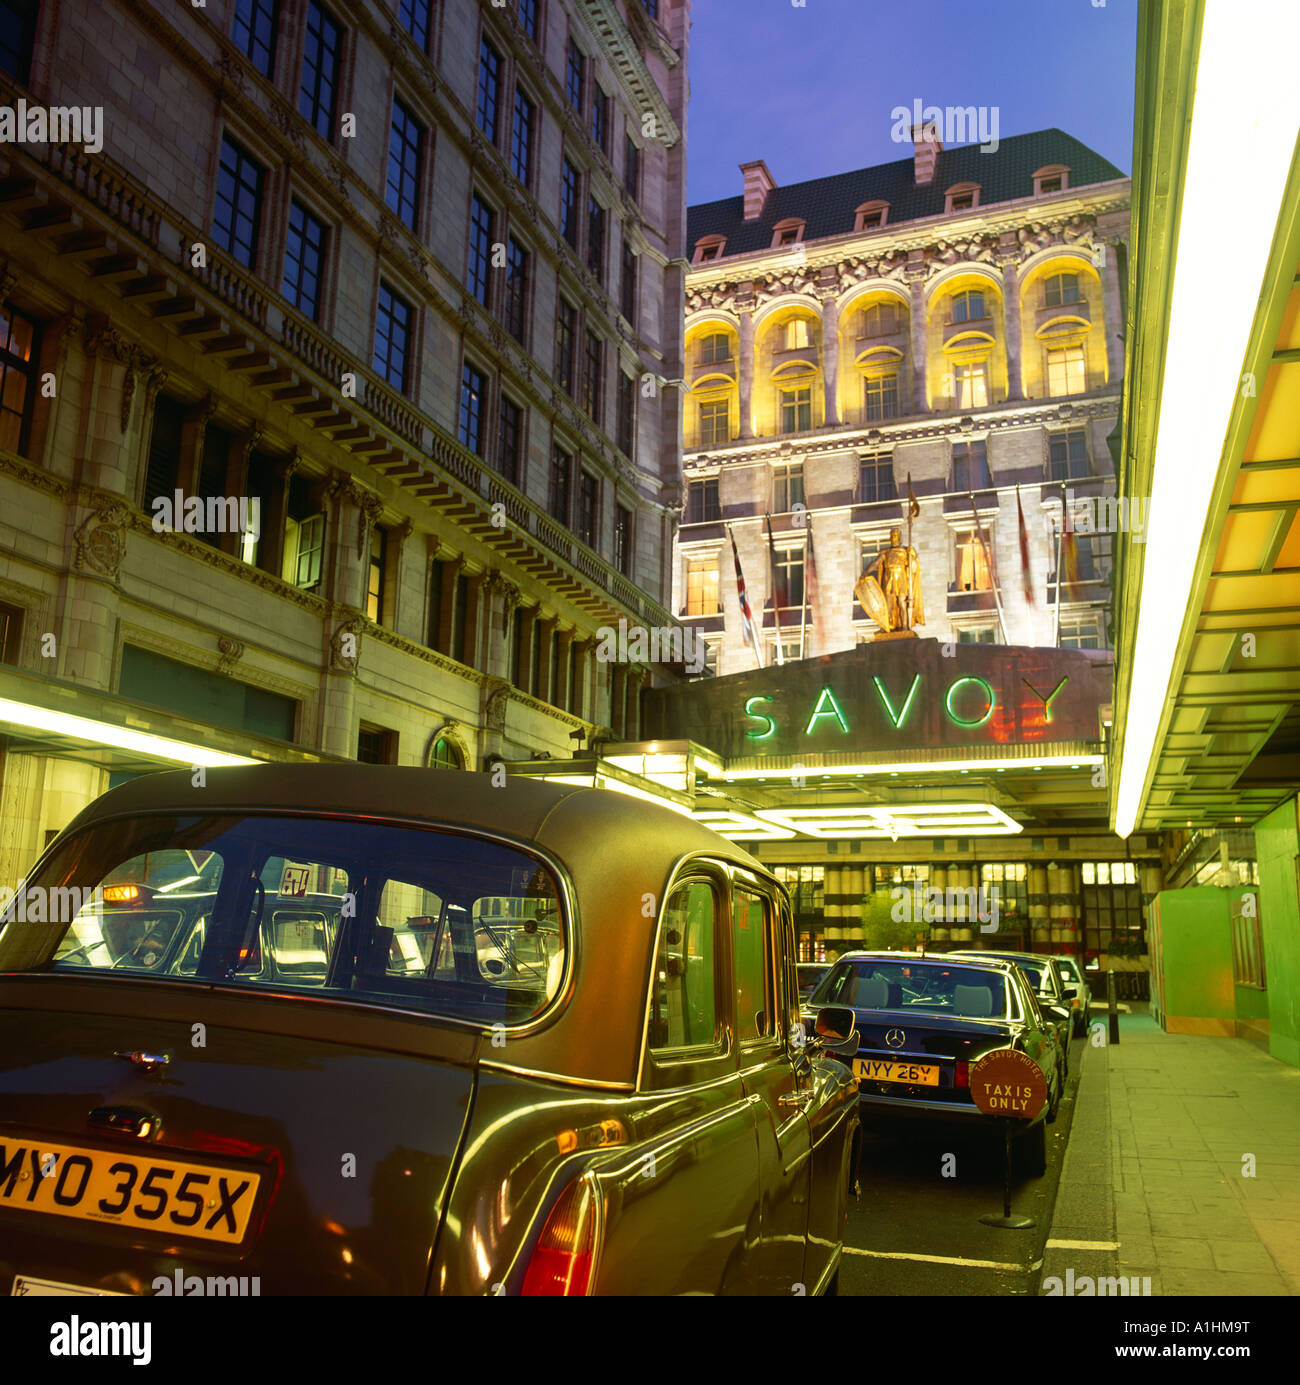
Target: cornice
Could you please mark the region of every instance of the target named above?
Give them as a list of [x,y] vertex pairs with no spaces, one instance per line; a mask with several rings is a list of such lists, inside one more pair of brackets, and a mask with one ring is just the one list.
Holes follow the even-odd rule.
[[[633,108],[655,116],[658,127],[656,138],[669,149],[681,140],[681,131],[673,117],[666,100],[651,77],[613,0],[580,0],[590,29],[601,43],[610,66],[617,73]],[[656,48],[662,50],[666,45],[657,42]]]

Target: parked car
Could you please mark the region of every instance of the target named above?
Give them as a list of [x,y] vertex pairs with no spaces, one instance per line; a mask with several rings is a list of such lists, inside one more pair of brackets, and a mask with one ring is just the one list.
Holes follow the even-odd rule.
[[[860,1137],[856,1081],[826,1053],[857,1048],[851,1011],[827,1008],[811,1042],[800,1023],[792,918],[785,888],[754,857],[680,815],[604,791],[409,768],[346,764],[213,769],[197,791],[187,771],[147,776],[112,791],[84,810],[43,855],[0,924],[0,1283],[22,1294],[34,1278],[77,1289],[149,1294],[174,1275],[259,1276],[262,1293],[544,1294],[834,1291]],[[177,853],[194,853],[203,869],[177,874]],[[57,897],[68,907],[38,913],[24,902]]]
[[977,1059],[1002,1048],[1024,1052],[1044,1071],[1049,1101],[1017,1139],[1018,1161],[1027,1172],[1040,1176],[1046,1169],[1046,1124],[1055,1120],[1063,1090],[1065,1070],[1059,1042],[1052,1024],[1045,1019],[1023,974],[1013,963],[994,958],[865,951],[843,954],[804,1007],[815,1022],[823,1006],[849,1006],[855,1015],[859,1039],[851,1064],[858,1078],[864,1124],[893,1132],[926,1125],[981,1129],[1002,1140],[1002,1127],[996,1118],[983,1115],[975,1104],[969,1088],[969,1069]]
[[1056,965],[1056,957],[1030,953],[970,951],[947,955],[982,958],[989,957],[1012,962],[1021,968],[1034,992],[1039,1007],[1055,1028],[1063,1056],[1063,1069],[1068,1074],[1070,1041],[1073,1024],[1071,1002],[1075,992],[1073,987],[1068,986]]
[[796,964],[800,1000],[807,1000],[824,975],[830,970],[832,963],[811,963],[801,962]]
[[1074,987],[1074,994],[1071,998],[1074,1036],[1086,1035],[1091,1023],[1091,991],[1084,972],[1077,959],[1069,955],[1056,955],[1054,960],[1066,987]]

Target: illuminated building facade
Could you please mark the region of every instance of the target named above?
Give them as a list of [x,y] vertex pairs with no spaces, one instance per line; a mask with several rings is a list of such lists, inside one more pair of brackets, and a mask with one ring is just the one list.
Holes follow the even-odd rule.
[[[1109,650],[1108,603],[1114,516],[1100,501],[1115,494],[1109,439],[1116,428],[1121,387],[1129,183],[1116,168],[1059,129],[1012,137],[987,154],[977,144],[953,149],[918,127],[911,159],[780,188],[762,161],[743,165],[743,194],[689,211],[684,428],[685,503],[675,551],[673,609],[710,641],[710,668],[723,675],[756,667],[756,653],[742,638],[728,530],[736,541],[767,664],[782,657],[834,653],[873,638],[879,627],[851,595],[897,526],[908,533],[908,477],[920,508],[910,530],[920,561],[926,622],[917,634],[946,641]],[[1068,496],[1078,530],[1057,586],[1060,515]],[[1023,515],[1030,577],[1022,577],[1019,513]],[[817,597],[807,574],[810,542],[814,553]]]
[[0,879],[15,882],[54,831],[116,778],[168,765],[329,757],[479,769],[494,758],[563,757],[602,726],[632,736],[651,665],[599,661],[597,632],[605,625],[666,626],[681,430],[677,393],[661,386],[680,377],[685,198],[683,137],[689,22],[688,0],[224,0],[66,5],[53,0],[6,0],[0,47],[0,107],[75,107],[87,122],[40,143],[0,143],[0,822]]

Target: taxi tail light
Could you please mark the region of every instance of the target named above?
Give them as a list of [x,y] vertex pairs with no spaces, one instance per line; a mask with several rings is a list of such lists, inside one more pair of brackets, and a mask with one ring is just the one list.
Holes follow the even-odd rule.
[[587,1179],[579,1178],[566,1189],[553,1208],[529,1260],[521,1292],[527,1296],[582,1296],[587,1294],[592,1283],[599,1243],[597,1192]]
[[962,1087],[969,1088],[969,1062],[965,1060],[956,1061],[955,1067],[954,1082],[954,1087]]

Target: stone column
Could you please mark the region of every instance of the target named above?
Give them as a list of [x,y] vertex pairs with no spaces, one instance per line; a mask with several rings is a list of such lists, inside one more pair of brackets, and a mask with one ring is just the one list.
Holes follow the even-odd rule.
[[1099,254],[1104,255],[1100,266],[1103,302],[1103,330],[1106,346],[1108,374],[1108,384],[1115,386],[1121,382],[1124,368],[1125,324],[1123,320],[1121,291],[1119,279],[1119,260],[1117,243],[1103,241],[1099,247]]
[[573,703],[568,709],[573,715],[586,720],[593,719],[589,710],[593,644],[590,637],[573,643],[571,647],[571,656],[575,663],[576,673],[573,681],[574,693]]
[[484,609],[486,616],[487,637],[484,650],[482,671],[496,678],[508,680],[511,655],[511,643],[514,633],[511,627],[511,615],[518,605],[520,597],[519,589],[497,570],[486,575],[484,586]]
[[739,392],[740,428],[739,435],[741,439],[753,438],[752,392],[754,375],[754,331],[753,310],[748,308],[741,311],[739,333],[738,388]]
[[924,265],[920,264],[914,271],[909,265],[909,274],[911,301],[911,343],[914,413],[921,414],[928,411],[927,379],[928,375],[927,336],[928,323],[927,318]]
[[327,545],[327,552],[332,551],[332,571],[324,576],[323,586],[337,604],[364,611],[366,587],[366,567],[370,532],[382,509],[379,500],[346,474],[337,472],[321,490],[322,501],[330,512],[326,520],[327,533],[332,534],[333,542]]
[[402,619],[407,605],[403,600],[405,585],[404,559],[408,541],[414,533],[414,523],[409,517],[388,530],[388,578],[390,619],[389,628],[418,643],[424,633],[417,628],[403,629]]
[[480,669],[484,641],[483,622],[483,613],[488,604],[485,588],[487,574],[483,572],[468,574],[463,637],[463,661],[469,668]]
[[1005,343],[1008,383],[1008,399],[1014,401],[1024,399],[1021,361],[1021,310],[1019,280],[1019,264],[1017,259],[1008,259],[1002,263]]
[[833,295],[823,299],[822,316],[822,345],[825,405],[824,426],[837,426],[840,422],[838,407],[838,369],[840,352],[838,303]]

